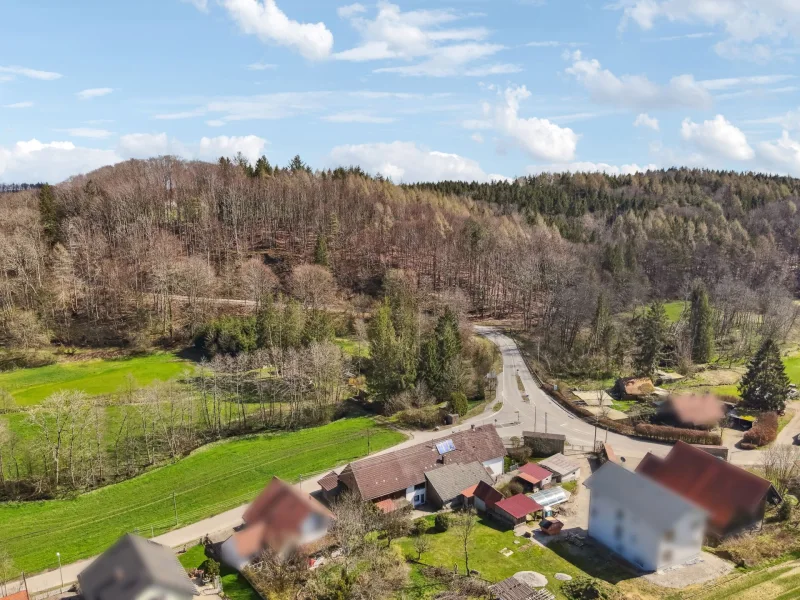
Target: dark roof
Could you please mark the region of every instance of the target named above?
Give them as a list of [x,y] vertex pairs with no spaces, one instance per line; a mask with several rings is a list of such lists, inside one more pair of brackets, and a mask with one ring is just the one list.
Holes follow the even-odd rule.
[[331,472],[327,474],[317,482],[323,490],[329,492],[335,489],[338,485],[338,475],[335,471],[331,471]]
[[[476,428],[450,434],[441,438],[378,456],[367,458],[350,464],[339,474],[339,481],[352,491],[359,493],[362,499],[369,500],[392,494],[418,484],[425,483],[425,473],[449,464],[463,464],[473,462],[483,462],[493,459],[502,458],[505,454],[505,447],[494,426],[485,425]],[[451,439],[456,449],[444,455],[439,454],[435,444]]]
[[636,469],[637,473],[643,474],[703,508],[710,514],[710,523],[715,529],[724,531],[742,516],[759,517],[760,507],[765,500],[780,501],[780,496],[769,481],[683,442],[678,441],[664,460],[648,453]]
[[539,465],[560,476],[568,475],[581,468],[579,464],[569,459],[561,453],[558,453],[540,462]]
[[[552,476],[552,472],[535,463],[526,463],[519,468],[519,472],[527,475],[535,480],[531,483],[537,483],[547,478]],[[526,478],[529,482],[531,480]]]
[[433,488],[443,502],[447,503],[457,498],[465,488],[475,485],[482,481],[492,485],[493,480],[481,463],[477,462],[446,465],[425,474],[429,486]]
[[538,432],[523,431],[523,438],[528,437],[533,438],[555,440],[565,441],[567,436],[561,434]]
[[512,576],[493,585],[489,588],[496,600],[554,600],[554,595],[546,590],[536,590]]
[[175,555],[170,548],[138,536],[129,534],[124,536],[79,574],[78,578],[81,588],[86,596],[98,600],[135,600],[145,588],[155,585],[172,592],[179,597],[192,596],[196,595],[196,589]]
[[519,494],[502,500],[495,504],[495,508],[499,509],[517,519],[523,518],[527,515],[537,511],[542,510],[543,507],[529,497],[523,494]]
[[245,512],[243,518],[247,528],[257,525],[263,527],[263,543],[269,546],[276,551],[280,551],[285,544],[300,536],[302,525],[311,514],[317,514],[324,518],[334,520],[334,516],[325,506],[298,488],[287,483],[275,476],[262,492],[251,504]]
[[486,504],[487,508],[494,506],[495,504],[503,499],[503,495],[501,493],[485,482],[481,481],[476,488],[473,494],[474,498],[479,498]]

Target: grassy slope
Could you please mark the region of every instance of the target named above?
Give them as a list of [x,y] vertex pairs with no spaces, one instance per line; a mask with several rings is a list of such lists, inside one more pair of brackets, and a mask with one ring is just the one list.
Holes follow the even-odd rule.
[[[365,455],[367,448],[365,431],[376,426],[371,419],[359,418],[339,421],[323,427],[273,435],[261,435],[204,447],[183,460],[128,481],[81,495],[74,499],[0,506],[0,544],[9,551],[18,569],[33,572],[54,567],[55,550],[61,551],[63,562],[70,562],[99,553],[125,532],[137,530],[149,536],[151,525],[155,526],[155,534],[162,533],[175,527],[172,493],[175,492],[180,525],[192,523],[235,507],[253,498],[274,475],[294,482],[302,475],[313,474]],[[402,434],[389,429],[373,429],[370,441],[373,451],[388,447],[403,440]]]
[[149,384],[156,380],[168,380],[176,377],[186,370],[192,368],[192,364],[168,353],[158,353],[145,356],[125,359],[107,360],[94,360],[59,363],[42,367],[18,370],[0,374],[0,387],[10,392],[18,405],[25,406],[36,404],[58,390],[67,389],[81,390],[90,395],[99,395],[113,393],[127,387],[128,375],[132,376],[140,386]]
[[[221,582],[224,593],[232,600],[260,600],[260,596],[256,593],[244,577],[237,572],[221,564]],[[204,546],[198,545],[193,547],[178,557],[183,567],[188,571],[199,568],[206,559]]]

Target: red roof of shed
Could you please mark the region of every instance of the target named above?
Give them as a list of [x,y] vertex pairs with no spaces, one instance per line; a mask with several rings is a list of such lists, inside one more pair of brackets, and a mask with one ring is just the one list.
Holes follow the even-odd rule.
[[531,513],[541,510],[543,507],[524,494],[520,494],[504,499],[495,504],[495,508],[502,510],[516,519],[520,519]]
[[525,479],[533,483],[537,483],[552,476],[552,472],[542,467],[535,463],[527,463],[519,468],[520,473],[524,473],[534,479],[534,482],[527,478]]

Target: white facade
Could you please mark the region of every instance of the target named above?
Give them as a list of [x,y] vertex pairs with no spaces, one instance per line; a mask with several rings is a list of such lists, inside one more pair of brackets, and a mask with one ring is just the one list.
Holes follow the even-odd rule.
[[504,470],[504,459],[502,456],[498,458],[491,459],[482,463],[483,466],[488,469],[495,478],[503,474]]
[[631,472],[609,461],[585,483],[591,492],[589,523],[589,535],[636,566],[647,571],[657,571],[672,566],[683,564],[697,557],[701,552],[707,517],[706,512],[665,488],[638,474]]
[[425,484],[421,484],[421,487],[413,486],[408,487],[405,492],[405,499],[415,507],[423,505],[427,500],[427,495],[426,491],[427,483]]
[[563,475],[557,480],[562,483],[578,480],[580,477],[580,468],[570,473]]

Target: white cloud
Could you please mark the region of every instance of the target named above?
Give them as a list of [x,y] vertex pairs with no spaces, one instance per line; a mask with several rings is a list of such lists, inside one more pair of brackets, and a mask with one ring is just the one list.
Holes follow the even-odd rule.
[[337,14],[342,18],[348,19],[359,14],[366,12],[366,7],[359,3],[355,3],[353,4],[339,7],[337,10]]
[[572,61],[572,66],[566,69],[566,73],[576,78],[587,90],[593,99],[597,102],[633,108],[668,108],[685,106],[699,108],[709,108],[712,104],[712,98],[707,89],[694,79],[692,75],[681,75],[672,78],[668,84],[661,85],[652,82],[644,75],[626,75],[618,76],[607,69],[603,69],[597,60],[584,58],[579,50],[568,56]]
[[255,35],[263,42],[293,48],[306,58],[313,60],[319,60],[328,57],[332,49],[334,40],[332,34],[323,23],[301,23],[291,19],[279,8],[274,0],[221,0],[222,4],[242,31],[247,34]]
[[794,176],[800,176],[800,141],[793,139],[790,135],[788,131],[783,131],[781,138],[774,142],[762,142],[759,146],[759,151],[760,157],[776,169]]
[[553,47],[568,47],[573,48],[583,46],[587,44],[580,42],[565,42],[555,41],[549,40],[551,41],[536,41],[530,42],[525,44],[526,47],[536,47],[540,48]]
[[205,123],[210,127],[221,127],[225,125],[225,121],[219,120],[209,120]]
[[157,120],[179,120],[200,117],[205,116],[208,112],[206,108],[200,107],[195,109],[170,113],[164,113],[155,115],[153,118]]
[[221,136],[213,138],[203,137],[200,141],[199,146],[193,152],[193,157],[208,160],[215,160],[222,156],[226,156],[230,157],[235,156],[239,153],[243,154],[250,162],[254,162],[262,155],[267,142],[264,139],[254,135],[246,136]]
[[748,124],[776,124],[786,130],[800,130],[800,108],[799,108],[778,116],[743,121]]
[[800,33],[800,3],[794,0],[629,0],[618,3],[615,7],[624,9],[622,28],[632,19],[644,30],[652,29],[657,21],[681,22],[718,27],[724,30],[729,38],[713,46],[717,53],[724,57],[766,61],[774,55],[776,47],[786,42],[794,43]]
[[582,172],[587,173],[600,172],[612,175],[630,175],[658,169],[657,165],[651,164],[641,166],[637,164],[628,164],[620,166],[616,166],[605,163],[583,162],[572,162],[530,166],[527,170],[529,174],[552,173],[565,173],[563,172],[578,173]]
[[698,148],[719,157],[735,160],[745,161],[754,158],[755,153],[748,143],[744,133],[728,121],[721,115],[717,115],[714,120],[707,120],[700,124],[694,123],[688,118],[683,121],[681,128],[681,136],[684,140],[693,144]]
[[532,118],[521,118],[519,114],[520,102],[531,95],[525,86],[508,89],[500,93],[500,100],[494,107],[484,104],[484,114],[490,119],[495,129],[507,138],[512,140],[533,158],[559,162],[568,162],[574,158],[579,137],[572,129],[561,127],[545,119]]
[[343,113],[338,113],[322,117],[323,122],[324,121],[335,123],[356,123],[379,124],[386,124],[394,122],[396,119],[389,117],[381,117],[365,113],[353,112],[345,112]]
[[208,10],[208,0],[181,0],[182,2],[190,4],[194,6],[198,10],[207,14]]
[[187,159],[194,159],[214,161],[221,156],[233,157],[240,152],[253,163],[262,153],[268,141],[255,135],[241,136],[233,136],[203,137],[196,145],[169,138],[165,132],[157,134],[132,134],[121,136],[119,143],[119,153],[127,158],[138,158],[142,159],[155,157],[163,155],[174,155]]
[[717,79],[700,81],[699,84],[707,90],[712,91],[726,90],[731,88],[749,86],[761,86],[770,85],[797,78],[793,75],[782,75],[755,76]]
[[34,103],[30,101],[21,101],[23,102],[11,103],[13,104],[4,105],[3,108],[14,109],[19,109],[30,108],[34,106]]
[[106,88],[96,88],[86,89],[76,93],[76,96],[84,100],[99,97],[105,96],[113,92],[113,88]]
[[476,76],[487,76],[521,71],[520,66],[503,63],[484,63],[483,61],[503,50],[505,46],[484,42],[490,33],[485,27],[455,27],[453,23],[465,18],[454,11],[445,9],[418,10],[402,12],[398,5],[382,0],[377,5],[377,14],[373,20],[362,16],[363,10],[345,10],[352,25],[361,35],[361,43],[357,46],[334,55],[339,60],[358,62],[385,60],[400,60],[414,63],[400,66],[375,69],[375,73],[393,73],[409,76],[422,76],[445,77],[461,75]]
[[153,134],[135,133],[121,136],[119,142],[119,151],[127,158],[137,158],[144,159],[174,153],[170,148],[170,142],[166,133]]
[[477,143],[481,143],[481,145],[484,141],[483,135],[478,132],[477,132],[473,134],[472,133],[471,139]]
[[418,147],[415,143],[397,141],[392,143],[380,143],[338,146],[331,151],[330,162],[338,166],[358,165],[369,172],[389,177],[396,183],[405,183],[425,181],[459,180],[484,182],[501,176],[487,175],[476,161],[458,155],[434,151]]
[[268,63],[262,63],[258,62],[250,64],[246,67],[248,70],[255,71],[273,70],[277,69],[277,65]]
[[114,133],[105,129],[87,128],[77,127],[79,128],[70,128],[61,130],[57,130],[67,133],[73,137],[77,137],[99,139],[104,139],[114,135]]
[[35,139],[20,141],[10,148],[0,147],[0,181],[9,182],[43,182],[58,183],[74,175],[94,170],[103,166],[118,162],[122,159],[112,150],[91,149],[76,146],[71,142],[58,141],[43,143]]
[[54,80],[62,77],[60,73],[37,70],[19,66],[0,66],[0,73],[5,73],[11,76],[18,75],[39,80]]
[[659,131],[659,122],[657,118],[651,117],[646,113],[639,114],[634,122],[634,127],[646,127],[651,129],[655,131]]
[[669,36],[665,36],[657,38],[653,41],[663,42],[684,40],[695,39],[701,39],[715,36],[715,32],[696,32],[686,34]]

